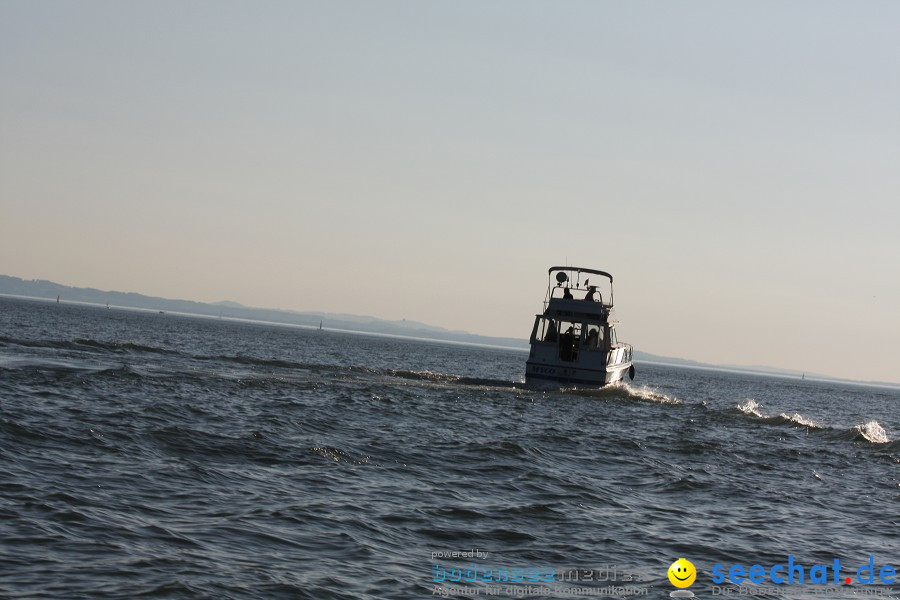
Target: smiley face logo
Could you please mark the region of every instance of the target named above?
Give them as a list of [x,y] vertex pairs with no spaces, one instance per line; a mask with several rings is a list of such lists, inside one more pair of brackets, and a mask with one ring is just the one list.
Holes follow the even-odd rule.
[[670,581],[676,588],[686,588],[693,584],[696,578],[697,573],[693,564],[684,558],[680,558],[669,567],[667,574]]

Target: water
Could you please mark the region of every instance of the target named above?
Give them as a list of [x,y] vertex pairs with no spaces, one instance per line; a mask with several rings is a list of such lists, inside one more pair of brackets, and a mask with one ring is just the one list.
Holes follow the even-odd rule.
[[[481,597],[496,590],[498,597],[669,597],[668,565],[683,555],[700,571],[691,590],[699,597],[713,597],[712,567],[785,564],[789,555],[807,569],[839,559],[844,578],[874,557],[876,583],[837,586],[824,597],[822,586],[794,583],[773,590],[788,598],[900,596],[900,584],[880,585],[876,575],[885,564],[900,567],[900,390],[639,364],[635,383],[594,391],[535,392],[522,388],[525,354],[519,352],[151,313],[0,298],[0,596],[14,598],[374,598]],[[486,572],[522,578],[555,574],[550,582],[485,583]],[[446,558],[435,553],[472,550],[487,556]]]

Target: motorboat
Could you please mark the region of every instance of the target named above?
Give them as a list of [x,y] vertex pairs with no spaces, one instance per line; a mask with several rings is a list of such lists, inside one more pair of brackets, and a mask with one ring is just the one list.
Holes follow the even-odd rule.
[[633,380],[635,371],[632,359],[632,345],[617,341],[616,330],[618,323],[613,314],[613,275],[603,271],[579,267],[557,267],[548,269],[549,282],[543,306],[543,313],[536,316],[530,339],[530,351],[526,366],[526,384],[530,387],[598,387],[623,380],[626,374]]

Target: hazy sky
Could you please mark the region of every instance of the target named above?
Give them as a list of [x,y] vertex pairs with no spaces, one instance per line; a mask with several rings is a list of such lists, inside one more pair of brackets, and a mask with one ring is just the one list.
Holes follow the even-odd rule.
[[542,304],[548,266],[566,262],[613,272],[621,338],[648,352],[718,363],[771,365],[853,378],[900,381],[900,1],[557,2],[553,1],[87,2],[1,0],[0,10],[0,274],[200,301],[234,300],[248,305],[407,318],[488,335],[526,337]]

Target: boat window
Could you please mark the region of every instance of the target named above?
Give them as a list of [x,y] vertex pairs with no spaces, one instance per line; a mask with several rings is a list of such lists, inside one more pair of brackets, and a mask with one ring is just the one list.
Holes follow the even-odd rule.
[[580,339],[581,333],[581,324],[577,322],[541,318],[536,333],[536,340],[546,342],[556,343],[563,336],[567,336],[571,341],[576,342]]
[[536,325],[535,336],[534,340],[541,342],[555,343],[558,339],[558,327],[556,321],[552,319],[540,318]]

